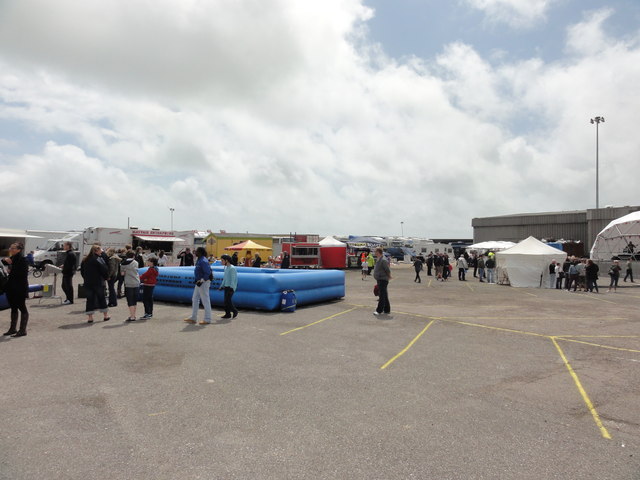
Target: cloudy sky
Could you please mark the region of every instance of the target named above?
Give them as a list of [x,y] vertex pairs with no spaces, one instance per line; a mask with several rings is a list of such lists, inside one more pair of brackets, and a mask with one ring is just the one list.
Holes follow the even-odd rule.
[[0,228],[77,229],[92,226],[124,227],[129,222],[142,228],[170,229],[170,207],[175,208],[174,229],[204,229],[266,233],[298,231],[325,234],[400,234],[402,221],[405,235],[436,237],[472,237],[471,218],[515,213],[595,208],[595,128],[588,119],[604,115],[606,122],[600,125],[600,206],[640,204],[635,178],[640,164],[640,2],[633,0],[298,0],[2,0],[0,8]]

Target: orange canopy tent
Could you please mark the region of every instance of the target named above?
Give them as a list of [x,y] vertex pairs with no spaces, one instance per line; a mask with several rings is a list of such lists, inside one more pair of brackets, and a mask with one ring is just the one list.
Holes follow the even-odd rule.
[[241,251],[242,250],[271,250],[271,248],[259,244],[251,240],[245,241],[225,248],[225,250]]

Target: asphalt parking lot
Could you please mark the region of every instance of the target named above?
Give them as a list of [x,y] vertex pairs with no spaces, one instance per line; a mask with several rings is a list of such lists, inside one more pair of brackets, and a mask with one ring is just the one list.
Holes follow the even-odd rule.
[[[294,313],[272,313],[243,310],[236,319],[205,326],[184,324],[191,306],[156,302],[153,320],[128,324],[125,304],[111,310],[112,321],[86,324],[83,302],[63,307],[52,300],[30,300],[31,322],[27,338],[0,338],[0,479],[569,479],[640,479],[640,287],[623,283],[616,293],[592,294],[540,289],[522,289],[454,279],[442,284],[423,274],[423,284],[414,283],[412,267],[396,266],[390,286],[391,316],[374,317],[373,278],[362,281],[358,270],[347,272],[347,296],[342,300],[301,308]],[[0,316],[4,332],[10,314],[5,310]]]

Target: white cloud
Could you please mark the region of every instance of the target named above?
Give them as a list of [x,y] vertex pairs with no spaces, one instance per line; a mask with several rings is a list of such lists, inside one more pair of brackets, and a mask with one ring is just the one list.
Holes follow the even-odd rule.
[[513,28],[530,27],[537,23],[546,19],[546,13],[557,0],[465,0],[469,5],[484,12],[489,20],[496,23],[505,23]]
[[[174,223],[177,229],[224,229],[231,231],[395,234],[403,220],[406,234],[471,237],[470,217],[518,212],[588,207],[593,175],[593,130],[587,120],[594,115],[605,115],[601,148],[601,197],[606,204],[635,203],[632,190],[613,187],[620,175],[635,168],[640,144],[633,130],[635,113],[640,107],[640,46],[629,39],[621,42],[602,33],[606,14],[592,14],[568,32],[569,58],[550,64],[534,59],[496,65],[481,56],[473,46],[458,42],[444,47],[434,64],[415,58],[402,63],[385,57],[378,46],[369,44],[362,27],[372,13],[355,0],[314,3],[281,0],[267,9],[264,2],[171,2],[135,5],[122,2],[5,2],[0,9],[0,122],[10,122],[25,138],[4,137],[0,150],[1,204],[18,200],[33,228],[82,228],[90,225],[123,226],[128,218],[141,227],[169,227],[169,207],[175,208]],[[577,38],[597,38],[605,38],[597,52],[575,44]],[[20,228],[23,221],[0,211],[0,226]],[[86,19],[105,18],[95,29],[84,27],[70,11]],[[22,154],[6,141],[25,146]],[[33,185],[48,185],[47,191],[34,190]],[[74,36],[59,35],[68,27]],[[590,35],[574,35],[579,28]]]

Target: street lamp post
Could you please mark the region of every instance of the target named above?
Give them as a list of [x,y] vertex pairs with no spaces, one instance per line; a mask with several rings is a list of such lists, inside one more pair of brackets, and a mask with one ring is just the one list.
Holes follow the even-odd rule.
[[403,223],[403,221],[399,222],[401,223],[401,236],[404,237],[403,228],[404,221]]
[[171,218],[171,230],[173,233],[173,214],[175,210],[175,208],[169,207]]
[[590,123],[596,125],[596,209],[600,208],[599,207],[599,124],[605,122],[604,117],[598,116],[594,118],[590,119]]

